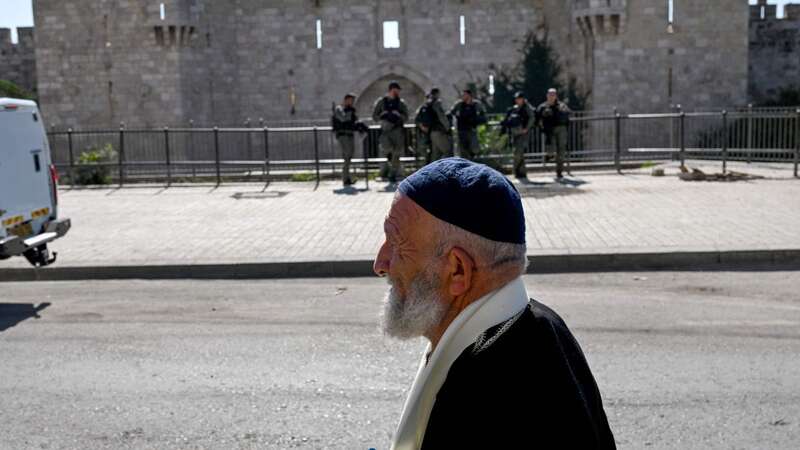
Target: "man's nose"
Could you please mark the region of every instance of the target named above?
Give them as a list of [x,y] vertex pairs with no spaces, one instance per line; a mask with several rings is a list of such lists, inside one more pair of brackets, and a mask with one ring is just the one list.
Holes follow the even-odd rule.
[[382,277],[388,275],[389,268],[388,247],[387,242],[384,242],[379,251],[373,265],[373,270],[377,276]]

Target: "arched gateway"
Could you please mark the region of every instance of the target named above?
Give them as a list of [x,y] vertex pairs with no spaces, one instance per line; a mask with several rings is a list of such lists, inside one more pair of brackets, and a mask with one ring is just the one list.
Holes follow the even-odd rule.
[[425,92],[432,87],[428,77],[404,64],[398,63],[382,64],[362,77],[361,81],[357,83],[353,90],[358,96],[356,106],[360,117],[365,119],[371,116],[373,105],[378,98],[386,94],[389,83],[394,80],[402,86],[401,96],[407,104],[413,120],[413,112],[425,101]]

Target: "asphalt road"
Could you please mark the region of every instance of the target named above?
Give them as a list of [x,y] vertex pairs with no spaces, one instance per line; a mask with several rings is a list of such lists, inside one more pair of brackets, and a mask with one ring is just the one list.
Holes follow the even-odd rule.
[[[381,337],[377,320],[385,283],[375,278],[259,281],[137,281],[0,283],[0,449],[210,448],[387,448],[423,346],[422,341],[398,342]],[[799,447],[800,424],[800,272],[663,272],[527,276],[528,293],[559,311],[581,342],[602,392],[619,448],[775,449]]]

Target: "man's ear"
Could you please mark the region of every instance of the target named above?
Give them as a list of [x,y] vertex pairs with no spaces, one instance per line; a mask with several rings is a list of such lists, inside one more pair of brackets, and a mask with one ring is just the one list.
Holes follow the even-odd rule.
[[448,254],[448,262],[449,294],[455,296],[459,296],[464,294],[470,290],[473,278],[475,267],[475,263],[471,256],[462,249],[458,247],[453,247]]

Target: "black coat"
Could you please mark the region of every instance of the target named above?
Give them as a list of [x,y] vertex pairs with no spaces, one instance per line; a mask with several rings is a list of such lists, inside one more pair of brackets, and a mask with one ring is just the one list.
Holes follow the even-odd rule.
[[422,449],[562,449],[615,449],[615,442],[604,411],[599,391],[579,345],[561,318],[547,306],[532,300],[527,308],[508,323],[498,325],[489,330],[454,361],[436,398],[423,441]]

